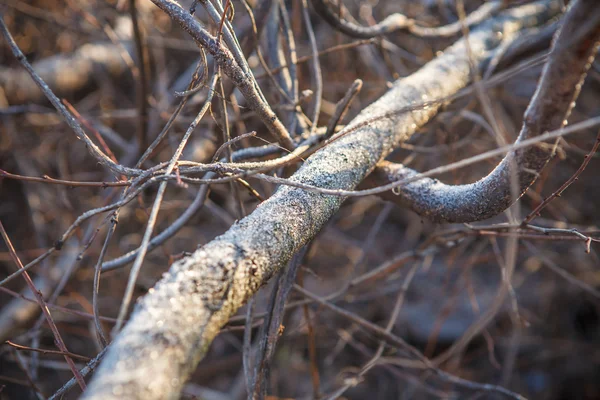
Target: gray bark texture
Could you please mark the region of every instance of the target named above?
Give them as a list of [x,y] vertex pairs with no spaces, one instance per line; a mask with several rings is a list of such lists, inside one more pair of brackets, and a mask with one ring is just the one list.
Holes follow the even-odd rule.
[[[425,178],[401,186],[398,191],[384,193],[382,197],[410,208],[417,213],[435,222],[472,222],[487,219],[501,213],[525,193],[554,154],[552,146],[542,144],[510,152],[490,174],[475,183],[462,185],[447,185],[435,179]],[[566,123],[597,49],[600,38],[600,7],[593,1],[581,1],[568,12],[564,23],[560,28],[535,93],[525,113],[523,126],[516,143],[563,127]],[[393,182],[414,178],[419,173],[398,163],[382,162],[369,178],[369,185],[380,186]]]
[[[212,340],[229,318],[275,274],[304,245],[312,239],[341,206],[342,198],[286,186],[281,188],[250,215],[236,223],[224,234],[173,265],[153,289],[137,303],[129,321],[113,342],[83,397],[87,399],[177,399],[187,379],[206,352]],[[395,146],[407,139],[435,115],[442,104],[431,100],[447,98],[466,86],[470,80],[470,64],[464,40],[460,40],[414,74],[396,82],[388,92],[365,110],[341,133],[341,137],[312,155],[290,180],[329,189],[353,190]],[[490,58],[498,46],[517,37],[521,29],[543,23],[560,11],[556,2],[543,1],[521,6],[487,21],[472,31],[469,40],[473,61],[478,65]],[[425,102],[429,105],[423,107],[413,107]],[[412,106],[412,112],[400,111]]]

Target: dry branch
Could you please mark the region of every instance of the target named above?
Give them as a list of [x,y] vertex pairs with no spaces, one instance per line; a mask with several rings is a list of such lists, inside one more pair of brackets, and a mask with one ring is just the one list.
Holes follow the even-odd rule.
[[[260,205],[251,215],[236,223],[224,234],[173,265],[163,278],[137,305],[128,323],[112,344],[83,398],[89,399],[137,398],[152,399],[177,399],[185,382],[220,329],[237,310],[306,243],[313,238],[339,208],[344,199],[290,187],[282,187],[271,198]],[[441,106],[440,101],[410,112],[397,112],[405,107],[453,95],[469,83],[470,67],[464,40],[460,40],[437,58],[412,75],[396,82],[383,97],[363,111],[346,129],[351,131],[308,159],[302,168],[291,177],[292,181],[333,189],[354,189],[373,168],[401,142],[407,139],[432,118]],[[479,64],[487,60],[498,46],[516,37],[520,30],[543,22],[558,12],[558,4],[545,1],[526,5],[506,12],[484,23],[470,35],[470,45],[475,62]]]
[[[462,185],[447,185],[436,179],[426,178],[409,183],[383,195],[385,199],[407,206],[419,214],[437,222],[472,222],[486,219],[501,213],[525,193],[554,154],[554,146],[541,144],[510,152],[490,174],[475,183]],[[564,127],[578,96],[587,72],[596,53],[600,36],[600,9],[594,1],[579,1],[568,12],[558,32],[552,49],[536,91],[524,116],[524,123],[516,143]],[[418,172],[399,164],[382,162],[369,179],[371,185],[379,186],[417,176]],[[515,177],[518,185],[518,196],[513,196],[511,185]]]

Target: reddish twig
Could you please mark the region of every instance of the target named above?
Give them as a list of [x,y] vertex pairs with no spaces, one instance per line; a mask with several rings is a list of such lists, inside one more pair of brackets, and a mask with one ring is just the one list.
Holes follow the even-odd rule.
[[573,183],[578,180],[578,178],[581,174],[586,168],[594,155],[600,146],[600,131],[599,131],[594,144],[592,148],[588,154],[584,156],[584,160],[576,172],[566,181],[554,192],[547,198],[542,201],[532,212],[525,217],[522,223],[523,227],[527,225],[534,219],[538,216],[540,216],[540,212],[554,199],[561,196],[564,191]]
[[10,173],[1,169],[0,170],[0,178],[4,178],[31,182],[52,184],[69,186],[74,187],[99,187],[103,188],[110,187],[118,187],[129,186],[132,184],[128,181],[106,182],[78,181],[74,181],[51,178],[47,175],[43,175],[42,177],[36,177],[26,176]]
[[70,352],[65,352],[53,350],[33,348],[28,346],[21,345],[8,340],[4,343],[10,346],[17,350],[22,351],[29,351],[36,352],[44,354],[52,354],[66,356],[79,359],[87,362],[91,359],[88,357],[83,356]]
[[224,22],[227,14],[231,5],[231,4],[230,0],[226,0],[226,1],[219,25],[216,38],[218,46],[220,43],[222,32]]
[[[64,356],[67,363],[82,390],[86,390],[86,385],[84,380],[77,369],[72,359],[68,354],[70,354],[55,324],[41,292],[37,290],[33,281],[27,272],[23,272],[23,276],[32,293],[34,294],[39,305],[53,333],[55,339],[55,343]],[[3,225],[0,220],[0,232],[15,263],[20,269],[24,268],[22,263],[15,251],[11,241],[6,232]]]
[[82,123],[86,128],[92,132],[102,147],[104,151],[107,155],[113,162],[117,163],[116,157],[112,151],[104,140],[100,134],[75,108],[72,104],[65,99],[61,99],[61,101],[80,123]]

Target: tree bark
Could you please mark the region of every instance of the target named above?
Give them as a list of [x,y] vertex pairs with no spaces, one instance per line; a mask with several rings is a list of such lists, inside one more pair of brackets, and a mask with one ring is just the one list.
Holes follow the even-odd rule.
[[[473,222],[487,219],[501,213],[521,197],[536,179],[549,160],[554,156],[554,146],[541,144],[509,152],[493,171],[475,183],[460,185],[449,185],[428,177],[402,186],[394,193],[386,191],[382,197],[406,207],[435,222]],[[523,125],[515,144],[551,131],[564,127],[581,89],[584,79],[597,51],[600,38],[600,9],[594,1],[580,1],[570,9],[557,33],[556,38],[535,93],[525,113]],[[402,165],[383,161],[369,178],[371,186],[382,186],[389,183],[414,178],[419,173]]]
[[[312,239],[340,207],[343,198],[285,186],[281,188],[250,215],[236,223],[224,234],[173,265],[160,281],[138,303],[128,323],[112,344],[83,398],[88,399],[176,399],[187,379],[206,352],[211,342],[228,319],[304,245]],[[341,133],[341,137],[313,155],[290,179],[294,181],[331,189],[351,190],[357,186],[373,168],[401,142],[407,139],[436,115],[442,101],[468,85],[470,78],[470,62],[463,38],[414,74],[396,82],[388,92],[365,110]],[[480,64],[489,58],[498,46],[517,37],[522,29],[543,23],[560,11],[557,3],[545,1],[526,5],[505,12],[485,22],[471,33],[469,40],[473,62]],[[425,102],[428,106],[414,107]]]

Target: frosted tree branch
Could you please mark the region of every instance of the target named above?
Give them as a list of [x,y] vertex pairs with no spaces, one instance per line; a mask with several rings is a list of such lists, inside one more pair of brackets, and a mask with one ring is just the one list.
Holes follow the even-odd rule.
[[[436,179],[424,178],[382,194],[384,198],[409,207],[419,214],[437,222],[472,222],[486,219],[501,213],[525,193],[554,154],[552,146],[540,144],[510,152],[488,176],[474,183],[462,185],[447,185]],[[556,37],[536,91],[524,115],[524,122],[516,144],[564,126],[574,106],[587,72],[596,53],[600,39],[600,9],[594,1],[574,1],[565,17]],[[381,186],[391,182],[413,178],[419,173],[398,163],[382,162],[370,177],[369,183],[374,186]],[[518,198],[511,195],[511,180],[514,175],[518,178]]]
[[[344,198],[286,186],[281,188],[247,217],[237,222],[225,233],[176,263],[137,305],[128,322],[112,344],[83,397],[87,399],[177,399],[186,381],[206,352],[212,340],[232,315],[290,260],[295,253],[316,235],[340,207]],[[396,82],[386,94],[362,112],[346,129],[351,130],[309,158],[290,180],[324,188],[350,190],[356,187],[394,147],[408,138],[435,116],[441,105],[440,101],[406,112],[397,112],[408,106],[431,100],[448,98],[469,84],[470,66],[464,40],[460,40],[441,55],[410,76]],[[494,54],[494,49],[517,36],[520,30],[542,23],[559,11],[557,4],[546,1],[529,4],[508,11],[485,22],[471,33],[469,40],[475,63],[481,64]],[[162,4],[171,2],[152,0]]]

